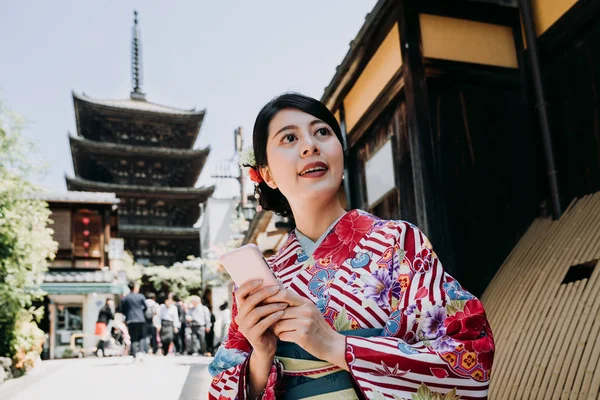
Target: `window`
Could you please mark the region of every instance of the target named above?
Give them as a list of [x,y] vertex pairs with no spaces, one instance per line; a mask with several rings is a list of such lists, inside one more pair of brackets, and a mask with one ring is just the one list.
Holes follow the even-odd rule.
[[392,146],[392,141],[388,139],[385,144],[368,159],[365,164],[365,172],[368,206],[371,207],[391,191],[395,188],[395,181]]
[[101,246],[102,228],[101,217],[92,213],[78,212],[73,216],[74,255],[79,258],[101,258]]
[[50,226],[54,231],[53,239],[58,243],[58,250],[71,250],[71,210],[53,210],[50,219],[55,223]]
[[56,304],[56,342],[61,345],[69,344],[71,335],[74,332],[82,331],[83,327],[82,312],[82,305],[72,305]]

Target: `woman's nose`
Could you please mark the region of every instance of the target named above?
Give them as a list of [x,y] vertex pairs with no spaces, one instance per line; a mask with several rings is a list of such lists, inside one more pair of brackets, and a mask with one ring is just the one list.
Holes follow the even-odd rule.
[[319,154],[320,151],[318,146],[316,142],[311,138],[303,141],[302,152],[301,152],[303,157],[305,157],[314,154]]

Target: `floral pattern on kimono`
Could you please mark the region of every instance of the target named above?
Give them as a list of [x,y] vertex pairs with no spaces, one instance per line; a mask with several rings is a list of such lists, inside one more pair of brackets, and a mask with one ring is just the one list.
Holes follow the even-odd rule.
[[[382,334],[377,337],[363,337],[348,335],[346,339],[346,359],[351,375],[360,391],[359,397],[373,399],[485,399],[487,395],[494,354],[494,339],[481,302],[467,291],[451,276],[446,273],[426,236],[415,226],[405,221],[385,221],[359,210],[354,210],[345,214],[330,231],[311,257],[307,258],[293,232],[278,253],[267,261],[284,287],[312,300],[334,330],[345,331],[366,328],[382,328]],[[209,369],[214,378],[209,393],[209,399],[229,398],[244,399],[246,391],[245,375],[251,347],[232,321],[228,338],[222,345]],[[277,385],[283,373],[282,365],[275,359],[263,398],[273,398],[282,388]],[[238,315],[235,303],[231,315]]]

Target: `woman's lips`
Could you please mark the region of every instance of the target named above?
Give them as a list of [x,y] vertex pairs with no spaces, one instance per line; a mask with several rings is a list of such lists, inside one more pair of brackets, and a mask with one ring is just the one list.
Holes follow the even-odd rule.
[[299,174],[300,177],[306,177],[315,178],[323,176],[327,172],[328,168],[327,164],[319,161],[320,162],[313,162],[306,165]]
[[298,175],[302,178],[318,178],[326,174],[327,172],[327,170],[317,170],[319,171],[308,172],[302,175]]

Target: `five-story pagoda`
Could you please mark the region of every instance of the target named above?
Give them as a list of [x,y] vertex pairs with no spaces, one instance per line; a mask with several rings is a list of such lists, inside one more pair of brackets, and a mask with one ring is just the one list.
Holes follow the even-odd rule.
[[69,137],[75,174],[75,178],[66,177],[68,190],[103,192],[114,192],[121,200],[119,207],[119,234],[125,241],[125,245],[141,264],[169,265],[186,259],[188,255],[200,256],[199,230],[193,226],[199,218],[201,207],[212,194],[215,187],[194,187],[211,149],[193,149],[206,111],[184,110],[148,102],[141,88],[141,45],[137,14],[134,14],[132,53],[132,70],[133,90],[128,100],[99,100],[73,93],[77,135]]

